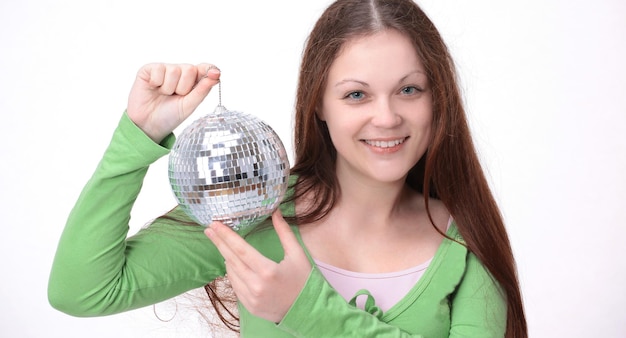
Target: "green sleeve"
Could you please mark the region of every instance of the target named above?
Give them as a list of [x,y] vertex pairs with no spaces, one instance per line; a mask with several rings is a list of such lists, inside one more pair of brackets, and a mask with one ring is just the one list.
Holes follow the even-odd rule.
[[424,336],[410,334],[395,326],[382,322],[374,315],[346,303],[345,299],[334,290],[325,280],[318,268],[313,268],[304,288],[282,321],[278,324],[278,328],[297,337],[343,337],[347,335],[359,337],[422,337]]
[[[173,297],[191,289],[202,286],[219,275],[223,275],[223,260],[214,246],[203,234],[202,227],[158,220],[152,225],[127,239],[131,209],[141,188],[143,180],[150,164],[168,153],[174,141],[173,135],[168,136],[160,145],[154,143],[124,114],[103,157],[93,175],[84,188],[69,216],[60,239],[50,275],[48,287],[48,297],[52,307],[74,316],[94,316],[112,314],[145,306]],[[185,218],[180,211],[174,210],[173,217]]]
[[453,297],[451,307],[451,324],[450,337],[474,337],[478,338],[503,337],[505,333],[507,316],[507,303],[499,286],[479,260],[474,254],[468,253],[466,271],[456,293]]

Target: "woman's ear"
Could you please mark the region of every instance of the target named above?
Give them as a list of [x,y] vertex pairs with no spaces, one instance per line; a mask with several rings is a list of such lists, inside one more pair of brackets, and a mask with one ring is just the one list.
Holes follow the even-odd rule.
[[322,121],[325,121],[325,116],[324,118],[323,110],[320,103],[320,105],[318,105],[315,111],[315,113],[318,119]]

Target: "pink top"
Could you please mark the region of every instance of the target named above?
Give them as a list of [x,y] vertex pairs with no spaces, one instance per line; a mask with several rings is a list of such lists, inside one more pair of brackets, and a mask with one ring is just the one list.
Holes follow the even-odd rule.
[[[417,283],[424,273],[432,260],[432,258],[427,261],[414,267],[400,271],[388,273],[361,273],[345,270],[314,259],[317,266],[325,278],[334,289],[347,300],[363,310],[369,297],[373,298],[374,304],[384,312],[388,310],[401,300]],[[453,218],[449,217],[446,232],[452,224]]]
[[432,259],[424,263],[409,269],[390,273],[377,273],[373,274],[353,272],[335,267],[316,260],[315,261],[319,269],[331,286],[349,302],[356,296],[356,306],[364,310],[367,295],[360,296],[356,293],[365,288],[374,299],[375,303],[382,311],[386,311],[400,301],[413,287],[419,280],[429,265]]

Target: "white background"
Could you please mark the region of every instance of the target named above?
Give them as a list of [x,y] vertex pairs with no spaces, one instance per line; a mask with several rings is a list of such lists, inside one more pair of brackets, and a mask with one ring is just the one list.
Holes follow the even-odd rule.
[[[304,39],[329,0],[287,1],[151,1],[2,0],[0,7],[0,129],[3,145],[0,151],[0,274],[0,337],[181,337],[207,334],[189,311],[181,310],[171,323],[160,322],[151,307],[104,318],[78,319],[55,311],[48,304],[46,294],[48,273],[65,219],[80,191],[97,164],[126,105],[128,92],[138,68],[147,62],[213,62],[223,70],[223,102],[226,107],[255,114],[273,126],[291,152],[291,125],[297,72]],[[626,1],[502,1],[421,0],[422,5],[443,34],[457,62],[470,121],[479,151],[507,224],[518,263],[531,337],[626,337],[626,245],[626,232],[622,214],[626,201]],[[133,214],[131,233],[175,204],[167,182],[166,157],[151,168]],[[218,100],[214,91],[191,119],[212,111]],[[172,312],[172,302],[158,305],[156,310],[167,318]]]

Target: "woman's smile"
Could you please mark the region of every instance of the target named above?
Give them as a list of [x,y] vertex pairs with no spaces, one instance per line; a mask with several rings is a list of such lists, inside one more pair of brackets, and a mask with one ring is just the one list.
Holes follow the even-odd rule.
[[364,139],[360,141],[365,144],[371,151],[378,153],[393,153],[398,151],[402,148],[404,143],[409,137],[402,137],[404,138],[386,139]]

